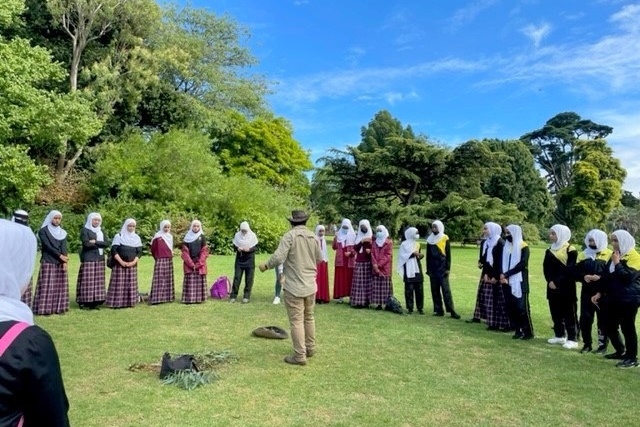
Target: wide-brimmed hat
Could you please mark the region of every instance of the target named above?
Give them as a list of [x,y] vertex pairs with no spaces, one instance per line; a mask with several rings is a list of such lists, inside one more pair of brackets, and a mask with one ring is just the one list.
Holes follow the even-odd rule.
[[290,219],[289,217],[288,219],[290,223],[303,223],[307,221],[308,219],[308,215],[302,210],[292,210],[291,215]]
[[274,339],[284,339],[288,338],[287,332],[283,329],[277,326],[263,326],[265,327],[260,327],[252,331],[252,334],[257,337],[267,338]]

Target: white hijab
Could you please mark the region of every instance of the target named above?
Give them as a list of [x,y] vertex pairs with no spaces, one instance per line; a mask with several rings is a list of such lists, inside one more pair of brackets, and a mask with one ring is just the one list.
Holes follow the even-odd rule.
[[438,220],[437,220],[432,223],[432,226],[435,225],[438,231],[438,234],[431,233],[426,240],[428,244],[435,245],[443,239],[445,235],[444,234],[444,226],[442,222]]
[[49,212],[41,226],[41,229],[46,227],[53,237],[57,240],[63,240],[67,237],[67,232],[59,226],[54,226],[51,221],[54,217],[58,215],[62,217],[61,211],[53,210]]
[[[236,247],[241,248],[251,248],[255,247],[258,243],[258,239],[255,233],[251,229],[248,222],[245,221],[240,224],[239,231],[235,233],[233,243]],[[246,234],[242,234],[242,230],[247,230]]]
[[[608,247],[608,239],[607,235],[604,231],[597,229],[591,229],[587,234],[584,241],[585,243],[585,250],[583,251],[585,258],[589,258],[595,261],[596,255]],[[592,238],[596,245],[596,249],[591,249],[589,246],[589,239]]]
[[404,235],[405,239],[400,246],[398,255],[397,272],[403,277],[405,273],[405,264],[406,266],[406,274],[407,278],[414,278],[419,271],[419,266],[416,257],[411,257],[412,254],[418,250],[419,244],[417,241],[417,235],[418,231],[415,227],[406,228]]
[[571,233],[570,229],[566,226],[561,224],[556,224],[549,229],[554,231],[557,237],[556,242],[551,245],[551,250],[557,251],[567,244],[571,238]]
[[[355,244],[356,235],[350,220],[348,219],[343,219],[339,230],[336,239],[341,244],[343,248],[346,246],[351,246]],[[344,226],[347,226],[349,228],[347,230],[343,229]]]
[[385,226],[381,225],[380,225],[376,227],[376,230],[381,228],[381,232],[382,234],[379,238],[377,232],[376,233],[376,238],[375,242],[378,247],[382,247],[386,241],[389,235],[389,233]]
[[159,226],[159,230],[155,234],[152,241],[156,239],[161,238],[165,243],[172,252],[173,250],[173,235],[169,232],[164,232],[164,227],[167,225],[171,225],[171,222],[168,220],[162,220]]
[[[187,233],[184,238],[184,242],[187,243],[191,243],[198,239],[202,234],[202,225],[200,221],[198,220],[193,220]],[[196,224],[200,225],[200,229],[199,232],[195,233],[193,231],[193,226]]]
[[326,242],[326,241],[323,235],[322,238],[319,234],[320,231],[325,231],[325,227],[322,225],[316,225],[315,230],[316,240],[318,241],[322,255],[323,259],[323,261],[328,262],[328,256]]
[[496,245],[500,237],[502,232],[502,228],[499,224],[492,222],[486,222],[485,226],[489,232],[489,236],[484,240],[482,252],[486,260],[489,265],[493,266],[493,249]]
[[[368,220],[364,219],[359,222],[357,234],[355,240],[355,244],[356,244],[360,243],[363,239],[368,238],[372,238],[373,234],[370,223]],[[366,232],[362,232],[361,229],[362,226],[366,226],[367,230]]]
[[[506,227],[512,237],[512,242],[506,241],[503,249],[502,266],[502,271],[507,272],[520,262],[521,258],[521,248],[523,240],[521,227],[513,224]],[[519,299],[522,295],[522,282],[523,278],[522,273],[518,273],[509,277],[508,279],[512,294]]]
[[[100,214],[95,212],[91,212],[87,217],[84,228],[90,230],[96,234],[96,241],[104,241],[104,235],[102,231],[101,232],[101,227],[102,219]],[[94,218],[98,218],[100,220],[100,224],[96,227],[93,227],[92,222]],[[98,249],[100,255],[103,255],[103,248]]]
[[14,320],[23,322],[33,325],[33,315],[29,307],[20,300],[22,294],[30,283],[35,263],[37,243],[35,236],[29,227],[0,218],[0,321],[7,321]]
[[[635,248],[635,239],[625,230],[617,230],[611,233],[618,239],[618,242],[620,257],[624,257],[628,252]],[[613,262],[611,262],[609,268],[610,273],[615,271],[615,266]]]
[[121,229],[120,233],[114,237],[112,245],[120,245],[132,247],[141,247],[142,243],[139,235],[135,232],[129,232],[127,226],[132,223],[135,224],[136,222],[134,219],[130,218],[125,220]]

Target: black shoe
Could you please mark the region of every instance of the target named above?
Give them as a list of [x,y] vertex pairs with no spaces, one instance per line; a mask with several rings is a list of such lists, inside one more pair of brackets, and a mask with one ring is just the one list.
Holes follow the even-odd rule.
[[591,345],[586,345],[586,343],[580,351],[580,353],[588,353],[592,351],[592,349]]
[[444,312],[435,312],[434,311],[433,316],[439,317],[443,317],[444,316]]
[[616,367],[621,368],[634,368],[639,366],[637,359],[626,359],[616,364]]
[[383,305],[377,305],[375,309],[376,310],[381,310],[383,309],[382,306]]
[[624,360],[625,358],[624,353],[618,352],[617,351],[614,353],[608,354],[603,357],[610,360]]
[[461,317],[460,315],[455,312],[453,312],[450,314],[451,318],[456,319],[460,319]]
[[422,315],[426,315],[425,314],[424,310],[418,310],[418,314]]
[[600,345],[594,352],[595,354],[599,354],[603,355],[606,354],[607,350],[607,346],[605,345]]
[[516,332],[512,337],[512,339],[520,339],[525,335],[521,333],[523,332]]
[[499,329],[498,327],[494,326],[488,326],[486,329],[490,331],[498,331]]
[[412,315],[413,314],[413,310],[407,310],[407,315]]
[[481,320],[477,318],[471,318],[473,319],[468,319],[464,321],[467,323],[481,323]]
[[532,334],[527,334],[529,335],[524,335],[519,339],[524,340],[530,340],[534,338],[534,335]]

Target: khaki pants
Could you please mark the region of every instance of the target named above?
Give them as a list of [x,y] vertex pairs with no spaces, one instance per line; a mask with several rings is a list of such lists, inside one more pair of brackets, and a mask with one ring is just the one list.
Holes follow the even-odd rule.
[[290,327],[295,359],[298,361],[305,361],[307,352],[313,352],[315,347],[315,322],[314,317],[315,297],[315,293],[305,297],[296,297],[284,289],[284,302],[290,322]]

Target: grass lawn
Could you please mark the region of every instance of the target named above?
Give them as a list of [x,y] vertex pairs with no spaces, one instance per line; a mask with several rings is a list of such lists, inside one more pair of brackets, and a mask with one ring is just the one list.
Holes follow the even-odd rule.
[[[513,341],[511,335],[487,331],[483,325],[429,315],[432,306],[427,284],[425,306],[428,316],[403,316],[371,310],[355,310],[333,303],[316,307],[318,351],[305,367],[286,365],[281,359],[291,351],[291,340],[267,340],[251,337],[251,331],[258,326],[276,325],[289,329],[283,305],[271,305],[275,272],[257,273],[251,303],[244,305],[210,300],[201,305],[187,306],[178,303],[119,310],[80,311],[73,301],[69,314],[36,318],[36,322],[52,334],[60,355],[65,384],[70,403],[70,417],[73,426],[370,426],[570,426],[603,425],[632,426],[639,425],[640,370],[616,370],[614,363],[594,354],[584,355],[545,343],[552,334],[541,269],[544,248],[534,247],[530,259],[531,302],[536,338],[530,341]],[[239,363],[222,367],[219,381],[190,392],[164,385],[150,372],[130,372],[127,367],[134,362],[158,362],[164,352],[195,352],[205,350],[231,350],[239,356]],[[476,266],[477,247],[453,247],[452,290],[457,311],[468,319],[474,308],[479,271]],[[209,258],[209,283],[222,274],[233,276],[233,256],[213,256]],[[139,267],[140,291],[149,292],[153,259],[144,257]],[[76,256],[70,267],[71,297],[74,301],[78,261]],[[403,287],[399,276],[394,276],[395,294],[404,304]],[[174,259],[178,294],[182,283],[181,262]],[[268,257],[262,254],[256,261],[260,262]]]

